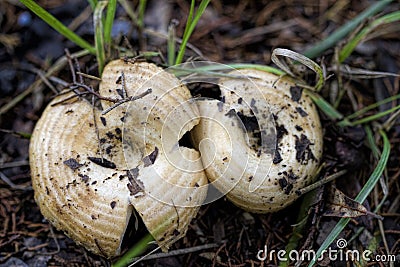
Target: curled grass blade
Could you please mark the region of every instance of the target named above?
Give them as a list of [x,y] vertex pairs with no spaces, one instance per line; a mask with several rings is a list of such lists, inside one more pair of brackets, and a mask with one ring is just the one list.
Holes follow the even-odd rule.
[[95,42],[96,54],[97,58],[99,75],[101,75],[105,64],[105,54],[104,41],[103,20],[102,22],[104,8],[107,6],[108,2],[106,1],[99,1],[94,11],[93,19],[95,34]]
[[21,0],[19,1],[44,21],[50,26],[62,35],[82,48],[88,50],[91,54],[96,54],[96,49],[91,45],[64,25],[61,22],[48,12],[33,1],[31,0]]
[[[382,174],[386,167],[390,152],[390,143],[385,132],[381,130],[379,132],[382,138],[383,142],[383,150],[379,161],[376,167],[366,183],[354,200],[360,203],[363,203],[375,186]],[[310,262],[308,266],[311,267],[315,264],[317,259],[321,256],[323,252],[327,250],[327,249],[339,235],[348,223],[350,220],[350,218],[341,218],[339,221],[331,231],[316,253],[316,257]]]
[[197,10],[196,14],[194,14],[194,0],[192,0],[190,11],[187,22],[182,40],[177,57],[176,58],[175,65],[182,63],[183,58],[186,48],[187,43],[197,24],[199,20],[204,12],[210,1],[211,0],[202,0]]
[[104,41],[106,45],[110,45],[111,43],[111,36],[112,28],[115,16],[117,1],[115,0],[109,0],[108,6],[107,7],[107,11],[104,28]]
[[354,50],[357,45],[365,39],[366,39],[368,34],[372,31],[380,26],[400,20],[400,11],[396,11],[398,12],[393,12],[384,16],[381,17],[375,20],[370,23],[365,27],[357,34],[343,47],[339,53],[339,62],[342,63]]
[[284,61],[280,60],[280,56],[293,60],[304,65],[316,73],[317,77],[317,81],[313,89],[317,92],[321,90],[325,82],[325,77],[324,72],[320,66],[315,62],[303,55],[288,49],[277,48],[272,51],[271,59],[275,64],[285,72],[291,76],[296,77],[293,73],[288,65]]
[[330,35],[325,39],[304,52],[304,55],[309,58],[316,58],[328,49],[336,45],[340,41],[349,33],[355,29],[361,22],[383,10],[387,5],[394,0],[381,0],[372,5],[367,9],[365,10],[352,20],[348,22]]

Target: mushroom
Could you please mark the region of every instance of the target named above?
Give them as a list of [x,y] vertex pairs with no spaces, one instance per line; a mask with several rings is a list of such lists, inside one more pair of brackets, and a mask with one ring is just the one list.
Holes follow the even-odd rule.
[[[190,92],[177,78],[153,64],[141,62],[133,63],[122,60],[114,60],[105,67],[99,91],[101,96],[120,100],[120,106],[102,99],[101,104],[102,108],[94,107],[87,99],[74,97],[73,92],[57,96],[45,109],[34,130],[30,145],[30,165],[35,198],[43,215],[57,228],[63,231],[76,242],[94,253],[110,258],[121,253],[121,245],[130,220],[134,213],[138,214],[149,231],[163,250],[167,250],[173,242],[184,236],[192,219],[205,198],[207,181],[198,152],[193,149],[178,146],[178,139],[200,122],[197,108],[190,99]],[[135,95],[139,95],[151,88],[151,93],[135,101],[124,101]]]
[[322,132],[318,113],[306,91],[298,87],[288,78],[257,70],[245,69],[230,72],[226,77],[220,79],[218,83],[221,90],[221,101],[213,99],[202,99],[197,102],[202,119],[192,132],[192,138],[199,149],[206,172],[208,178],[217,189],[226,194],[227,198],[239,207],[252,212],[261,213],[277,211],[287,206],[299,197],[298,190],[312,182],[316,174],[322,155]]

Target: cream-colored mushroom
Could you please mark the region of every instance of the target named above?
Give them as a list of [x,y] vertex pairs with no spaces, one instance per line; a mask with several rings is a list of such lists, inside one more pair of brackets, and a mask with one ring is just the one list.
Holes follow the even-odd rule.
[[234,77],[221,78],[218,83],[221,89],[222,101],[204,99],[197,102],[202,118],[200,123],[192,132],[194,143],[198,145],[208,178],[217,189],[227,194],[227,198],[240,207],[249,211],[262,213],[276,211],[288,205],[298,198],[298,189],[310,184],[315,176],[322,154],[322,132],[318,112],[305,91],[295,85],[291,80],[261,71],[247,69],[228,73]]
[[[190,100],[190,94],[187,88],[180,84],[179,80],[153,64],[147,63],[130,63],[119,59],[109,63],[104,70],[100,87],[100,94],[105,97],[125,99],[151,89],[151,93],[133,102],[127,102],[112,109],[113,102],[101,101],[103,110],[111,110],[105,114],[84,99],[79,98],[63,101],[73,95],[72,93],[56,97],[46,108],[36,126],[30,143],[30,162],[35,198],[43,214],[52,224],[92,252],[111,258],[121,252],[121,243],[131,216],[134,210],[138,213],[149,231],[164,251],[172,244],[186,233],[189,223],[196,214],[206,195],[206,187],[201,187],[207,183],[198,152],[178,145],[179,138],[199,122],[197,107]],[[187,160],[177,168],[175,164],[181,157]],[[174,120],[168,119],[172,115]]]

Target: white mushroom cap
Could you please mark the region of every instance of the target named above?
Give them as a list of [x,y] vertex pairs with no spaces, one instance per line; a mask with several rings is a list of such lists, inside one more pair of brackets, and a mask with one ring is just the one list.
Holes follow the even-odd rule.
[[[190,94],[187,88],[180,84],[179,80],[153,64],[145,63],[130,63],[119,59],[109,63],[104,70],[100,87],[100,94],[106,97],[121,98],[116,89],[122,89],[121,74],[125,77],[124,87],[128,96],[134,96],[151,87],[152,93],[136,101],[123,104],[105,114],[85,100],[76,98],[53,105],[73,95],[72,93],[56,97],[47,107],[35,128],[30,145],[30,162],[35,198],[43,214],[50,222],[88,250],[107,257],[112,257],[121,253],[121,243],[134,208],[138,212],[147,228],[164,251],[184,234],[206,196],[205,186],[207,182],[197,151],[177,146],[179,138],[199,122],[197,107],[189,102]],[[183,157],[190,163],[182,163],[182,168],[176,168],[174,161]],[[103,109],[107,109],[114,104],[102,100]],[[169,114],[179,114],[170,126]],[[175,150],[164,150],[175,144]]]
[[[207,100],[197,101],[202,120],[192,131],[192,136],[201,153],[203,164],[206,169],[207,176],[214,186],[222,192],[227,193],[227,198],[240,207],[249,211],[262,213],[275,211],[287,206],[298,198],[297,190],[313,182],[322,154],[322,132],[318,112],[308,95],[287,78],[280,78],[275,75],[261,71],[247,69],[228,73],[243,78],[223,78],[218,82],[224,103],[213,100]],[[261,149],[252,143],[252,137],[250,132],[245,130],[241,121],[237,115],[239,111],[242,116],[256,116],[258,123],[264,132],[263,141],[268,144]]]

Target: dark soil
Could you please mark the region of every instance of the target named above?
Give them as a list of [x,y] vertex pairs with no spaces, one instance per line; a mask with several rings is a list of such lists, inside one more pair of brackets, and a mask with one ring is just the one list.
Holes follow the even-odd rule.
[[[17,1],[0,1],[0,211],[0,266],[107,266],[111,262],[88,252],[51,226],[42,216],[34,200],[31,186],[28,154],[29,136],[45,107],[55,94],[40,78],[61,56],[81,50],[58,34]],[[212,1],[189,41],[202,53],[198,54],[191,49],[187,49],[187,58],[202,58],[223,63],[243,62],[271,65],[271,51],[278,46],[301,52],[328,36],[335,30],[367,8],[373,1],[325,0],[321,1],[281,0],[259,1],[247,0],[243,1]],[[279,250],[285,248],[296,224],[301,200],[277,213],[264,215],[250,214],[234,206],[223,198],[202,208],[185,237],[174,245],[171,250],[196,248],[205,245],[212,247],[193,252],[185,252],[181,255],[143,261],[137,266],[278,266],[278,257],[261,261],[256,257],[259,250],[265,248]],[[375,255],[396,255],[400,262],[400,178],[400,124],[398,118],[388,132],[392,150],[383,180],[387,187],[387,196],[378,213],[384,218],[381,223],[369,216],[352,219],[340,236],[348,240],[359,230],[364,229],[347,247],[358,249],[371,249]],[[321,113],[324,128],[325,164],[321,178],[345,169],[349,172],[332,183],[352,199],[356,196],[377,164],[366,144],[365,128],[359,127],[339,128]],[[332,80],[339,81],[347,90],[338,108],[341,113],[347,115],[367,105],[399,93],[399,78],[359,79],[338,75],[334,66],[334,48],[326,51],[317,61],[326,65],[329,73],[335,75],[326,85],[322,93],[328,101],[337,86]],[[382,34],[360,45],[345,63],[350,66],[376,71],[385,71],[400,74],[400,37],[398,24],[379,29]],[[92,42],[93,30],[90,10],[85,0],[36,1],[81,36]],[[142,51],[159,51],[166,56],[166,41],[146,31],[140,34],[130,21],[123,9],[119,6],[116,16],[114,38],[116,44],[130,49],[134,53]],[[176,36],[182,36],[190,3],[186,1],[148,1],[144,28],[165,32],[171,20],[177,20]],[[301,249],[317,249],[339,218],[323,216],[328,185],[319,189],[319,197],[308,211],[310,215],[299,243]],[[48,79],[54,90],[61,90],[73,79],[66,65]],[[382,187],[378,185],[364,204],[369,211],[373,211],[385,195]],[[79,59],[81,72],[97,75],[96,58],[89,55]],[[325,260],[319,263],[323,266],[353,266],[354,263]],[[394,101],[371,111],[369,115],[385,110],[399,104]],[[399,3],[395,1],[383,11],[387,13],[399,10]],[[148,59],[163,64],[162,56]],[[389,117],[384,117],[371,125],[375,127]],[[377,243],[373,246],[370,239],[375,236]],[[377,263],[369,263],[373,266],[384,266]]]

